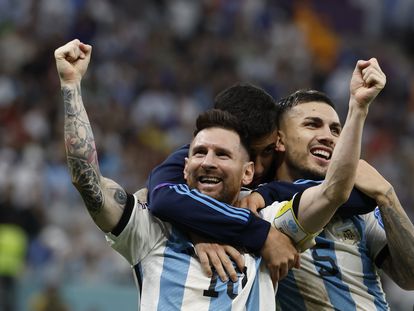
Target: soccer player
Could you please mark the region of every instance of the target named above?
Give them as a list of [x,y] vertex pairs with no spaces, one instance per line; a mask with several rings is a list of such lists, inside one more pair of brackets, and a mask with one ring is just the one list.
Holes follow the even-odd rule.
[[[373,168],[361,160],[355,185],[378,203],[378,208],[368,214],[348,217],[337,216],[330,221],[316,239],[316,245],[301,255],[301,269],[292,269],[284,280],[280,282],[277,298],[281,310],[388,310],[377,269],[381,269],[386,273],[400,286],[405,289],[414,290],[414,227],[401,206],[393,187]],[[315,184],[311,180],[319,182],[326,177],[332,153],[338,151],[335,145],[339,134],[338,117],[330,101],[325,99],[320,93],[311,91],[298,91],[279,102],[279,138],[277,144],[277,150],[281,159],[276,174],[277,180],[307,184]],[[379,70],[376,59],[370,59],[373,67],[368,70]],[[263,206],[274,199],[267,197]],[[262,194],[272,192],[263,190]]]
[[[65,107],[64,131],[68,165],[73,182],[80,193],[93,220],[107,235],[113,247],[127,259],[134,268],[141,295],[140,306],[142,310],[243,310],[270,310],[275,308],[275,301],[260,298],[274,295],[274,289],[268,272],[260,264],[261,260],[260,256],[244,255],[244,268],[238,272],[238,282],[221,282],[216,275],[209,277],[202,272],[200,263],[196,258],[194,249],[187,235],[178,228],[160,220],[150,214],[145,203],[146,196],[139,192],[134,195],[129,194],[116,182],[101,175],[97,158],[95,143],[88,117],[82,101],[80,82],[87,69],[90,59],[92,47],[74,39],[54,52],[61,84]],[[188,160],[185,166],[185,174],[188,185],[180,185],[180,191],[188,191],[190,186],[193,195],[220,209],[224,209],[232,217],[243,223],[249,219],[251,212],[245,209],[230,207],[237,199],[241,186],[248,184],[253,180],[254,166],[251,160],[243,128],[234,116],[219,110],[207,112],[198,118],[196,132],[190,148]],[[220,168],[221,182],[219,187],[211,184],[211,180],[219,177],[206,174],[207,166],[216,166]]]

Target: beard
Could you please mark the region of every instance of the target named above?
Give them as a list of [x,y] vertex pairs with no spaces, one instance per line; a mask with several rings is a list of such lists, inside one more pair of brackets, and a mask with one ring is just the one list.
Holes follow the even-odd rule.
[[314,168],[308,167],[307,168],[306,163],[302,163],[299,161],[288,156],[287,156],[285,160],[291,176],[296,180],[301,179],[314,180],[316,181],[325,179],[326,173],[326,169],[322,168]]
[[198,176],[195,174],[190,174],[187,178],[187,185],[188,185],[190,189],[196,189],[200,192],[213,198],[221,202],[226,203],[232,205],[237,197],[237,195],[238,191],[228,186],[226,181],[224,178],[222,181],[222,188],[218,191],[214,190],[212,191],[208,191],[208,189],[203,189],[201,186],[201,189],[197,187],[198,183]]

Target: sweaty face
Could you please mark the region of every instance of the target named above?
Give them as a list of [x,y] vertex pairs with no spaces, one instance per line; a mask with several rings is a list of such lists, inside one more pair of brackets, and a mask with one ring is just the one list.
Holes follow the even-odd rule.
[[253,163],[249,161],[247,152],[240,143],[240,138],[235,132],[220,128],[209,128],[201,131],[197,134],[190,146],[189,155],[186,161],[184,172],[184,176],[190,188],[196,188],[202,193],[206,194],[220,201],[227,203],[232,204],[236,201],[241,187],[250,183],[253,177],[254,170]]
[[279,134],[280,140],[278,147],[278,151],[282,151],[284,155],[283,162],[278,173],[278,178],[291,181],[302,178],[307,179],[322,179],[325,177],[330,160],[341,130],[339,118],[335,110],[327,104],[322,102],[310,102],[297,105],[286,113],[281,121]]
[[262,180],[269,175],[271,170],[274,170],[274,166],[275,154],[277,135],[277,130],[270,134],[259,139],[254,140],[251,146],[253,152],[254,170],[255,169],[253,182],[248,186],[255,187],[262,183],[266,181]]

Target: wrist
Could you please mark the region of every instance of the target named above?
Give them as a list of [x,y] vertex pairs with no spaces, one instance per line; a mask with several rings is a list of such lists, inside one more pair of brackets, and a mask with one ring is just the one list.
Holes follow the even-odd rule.
[[369,103],[365,104],[360,104],[362,103],[357,102],[357,100],[351,98],[350,100],[348,114],[351,115],[355,115],[359,117],[366,118],[367,114],[368,116],[369,107]]
[[60,83],[61,89],[67,88],[70,89],[74,89],[78,87],[80,87],[81,81],[79,80],[64,80],[66,81],[60,80]]

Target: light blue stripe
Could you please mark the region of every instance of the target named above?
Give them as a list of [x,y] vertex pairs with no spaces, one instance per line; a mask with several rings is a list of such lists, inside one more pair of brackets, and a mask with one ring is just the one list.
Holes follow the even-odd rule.
[[[259,271],[259,266],[261,262],[261,257],[257,258],[256,259],[255,264],[256,272],[256,276],[249,295],[246,305],[246,311],[252,311],[263,310],[260,307],[260,279],[261,275]],[[272,299],[272,297],[268,297],[268,299]]]
[[378,207],[377,206],[374,210],[374,215],[377,220],[378,224],[380,225],[383,230],[384,228],[384,226],[382,218],[380,211]]
[[[336,309],[349,311],[356,310],[355,302],[350,294],[349,286],[342,281],[341,270],[338,266],[333,242],[324,238],[324,233],[322,232],[316,239],[316,246],[310,249],[314,260],[315,267],[321,276],[327,293],[331,303]],[[317,246],[325,245],[327,246],[323,248]],[[335,267],[338,272],[333,273]]]
[[317,180],[315,180],[299,179],[293,182],[295,184],[300,184],[315,183],[319,183],[319,184],[323,182],[323,180],[315,181]]
[[164,254],[164,261],[163,268],[160,279],[160,289],[158,306],[157,310],[161,311],[170,310],[181,310],[183,299],[188,271],[189,269],[191,257],[186,251],[191,244],[180,234],[174,229],[167,242]]
[[[211,203],[197,195],[195,194],[200,194],[195,192],[190,192],[186,190],[181,190],[176,186],[169,186],[174,189],[177,193],[189,196],[198,201],[215,210],[225,215],[230,217],[239,219],[243,221],[244,222],[248,222],[250,214],[248,212],[247,215],[238,215],[235,213],[239,211],[234,211],[230,209],[231,212],[227,211],[212,203]],[[217,202],[219,201],[215,201],[213,202]]]
[[190,190],[187,185],[182,184],[178,185],[178,186],[189,193],[191,193],[205,199],[215,205],[221,206],[224,209],[229,212],[241,215],[245,215],[247,217],[251,216],[250,215],[250,211],[247,209],[234,207],[222,202],[215,199],[207,195],[200,192],[196,189],[194,189]]
[[[218,277],[217,282],[217,283],[214,290],[218,292],[218,297],[211,298],[209,308],[210,311],[222,310],[225,311],[231,311],[232,307],[232,300],[227,294],[227,283],[223,283]],[[228,282],[231,282],[230,279]]]
[[374,264],[372,260],[369,256],[369,251],[367,247],[366,234],[366,225],[363,219],[359,217],[353,217],[354,224],[362,234],[363,232],[360,245],[358,249],[361,259],[364,278],[363,281],[364,285],[367,287],[367,291],[372,297],[377,310],[388,310],[388,305],[386,301],[380,286],[378,282],[377,275],[374,269]]

